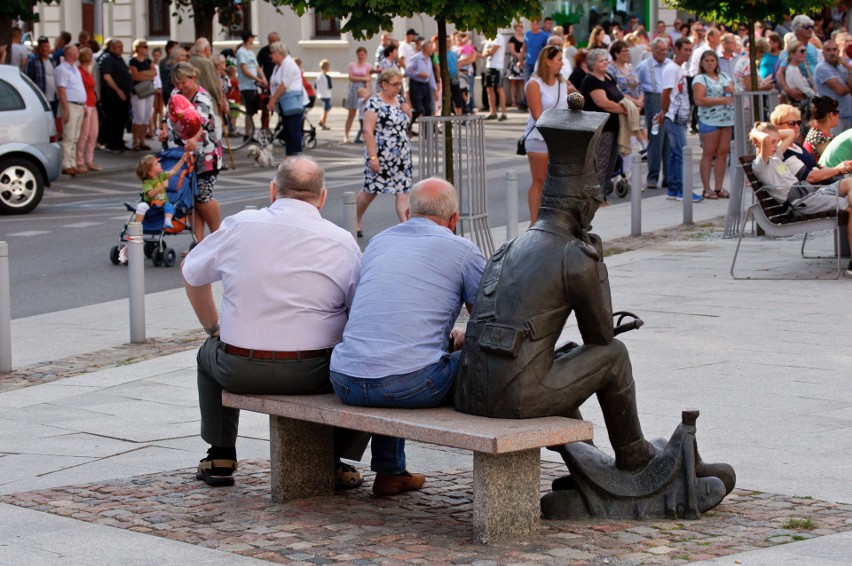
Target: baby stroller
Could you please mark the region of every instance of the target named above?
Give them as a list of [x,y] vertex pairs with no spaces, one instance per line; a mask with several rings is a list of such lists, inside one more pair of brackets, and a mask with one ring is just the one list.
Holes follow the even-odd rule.
[[[191,250],[197,243],[192,228],[191,221],[195,195],[197,191],[197,182],[194,166],[194,156],[190,156],[178,172],[168,180],[167,194],[169,201],[175,207],[175,214],[172,220],[173,228],[164,229],[164,212],[162,206],[151,206],[145,215],[142,224],[145,257],[151,259],[154,266],[172,267],[176,262],[177,255],[174,249],[166,244],[165,237],[178,234],[186,230],[192,237]],[[110,260],[115,265],[126,262],[126,255],[122,253],[128,242],[127,232],[129,223],[135,220],[137,204],[125,202],[124,204],[130,215],[119,235],[119,243],[110,249]],[[184,148],[174,147],[163,151],[157,155],[164,170],[169,170],[178,162],[184,153]]]
[[616,166],[611,179],[607,182],[606,193],[607,195],[615,192],[618,197],[623,198],[628,194],[631,188],[630,181],[630,173],[624,170],[624,162],[622,157],[619,153],[617,156]]
[[[278,122],[273,130],[260,130],[256,136],[257,142],[263,147],[273,143],[284,145],[285,141],[284,132],[284,121],[282,116],[278,115]],[[308,117],[308,112],[314,103],[309,103],[305,108],[303,116],[302,129],[303,138],[302,141],[303,148],[308,149],[312,149],[316,147],[316,129]]]

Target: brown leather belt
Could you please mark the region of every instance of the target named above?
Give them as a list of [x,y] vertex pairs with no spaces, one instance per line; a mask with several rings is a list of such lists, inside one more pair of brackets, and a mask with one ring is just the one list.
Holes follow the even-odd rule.
[[328,348],[319,350],[311,350],[291,352],[283,351],[273,351],[255,350],[238,347],[220,342],[220,348],[227,353],[233,355],[248,358],[270,360],[290,360],[309,359],[325,357],[330,357],[332,349]]

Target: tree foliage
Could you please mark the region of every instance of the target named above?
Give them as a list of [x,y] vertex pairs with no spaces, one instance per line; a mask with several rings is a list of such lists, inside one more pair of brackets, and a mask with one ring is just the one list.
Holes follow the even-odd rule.
[[459,29],[471,30],[475,29],[487,36],[492,36],[501,28],[509,26],[515,17],[534,17],[542,12],[541,0],[363,0],[271,0],[274,5],[289,5],[301,16],[309,8],[325,16],[348,20],[341,30],[350,33],[356,39],[363,39],[371,37],[381,31],[393,29],[393,17],[410,17],[416,14],[427,14],[438,20],[443,20],[454,25]]
[[[2,0],[0,3],[0,45],[9,45],[11,42],[11,30],[14,21],[18,18],[25,21],[38,21],[39,14],[34,9],[39,0]],[[43,4],[59,3],[59,0],[40,0]],[[7,61],[10,56],[10,50],[7,50]]]

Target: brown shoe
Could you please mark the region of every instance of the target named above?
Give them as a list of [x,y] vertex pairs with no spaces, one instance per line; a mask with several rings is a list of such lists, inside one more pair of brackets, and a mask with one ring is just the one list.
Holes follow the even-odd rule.
[[416,473],[412,474],[406,471],[399,475],[392,475],[377,473],[373,483],[373,493],[377,496],[390,496],[397,495],[404,492],[420,490],[425,483],[425,475]]

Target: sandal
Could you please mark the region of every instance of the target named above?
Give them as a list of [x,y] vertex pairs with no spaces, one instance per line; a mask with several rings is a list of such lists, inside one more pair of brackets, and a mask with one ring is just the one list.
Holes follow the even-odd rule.
[[705,189],[702,194],[704,199],[714,200],[719,198],[716,192],[712,191],[708,189]]
[[218,459],[208,460],[206,458],[200,461],[196,474],[196,479],[203,481],[208,485],[212,487],[221,487],[234,485],[233,473],[237,468],[237,461],[229,459]]
[[360,487],[363,483],[363,479],[358,471],[352,466],[342,462],[338,462],[335,473],[335,490],[348,490]]
[[718,198],[721,198],[726,199],[730,197],[729,192],[723,189],[718,189],[714,191]]

